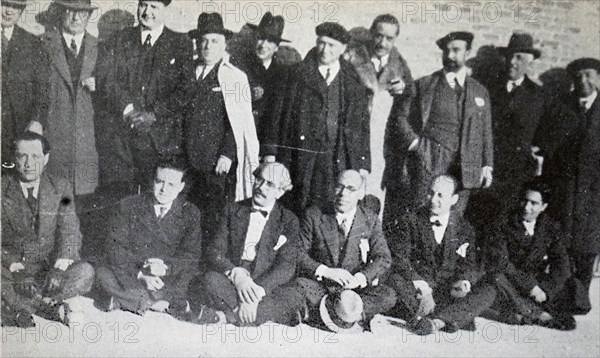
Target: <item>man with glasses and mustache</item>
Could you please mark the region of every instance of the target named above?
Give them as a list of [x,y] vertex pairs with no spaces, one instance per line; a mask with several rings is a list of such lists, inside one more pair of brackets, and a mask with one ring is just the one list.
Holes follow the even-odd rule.
[[124,29],[118,33],[112,50],[114,67],[108,85],[113,91],[112,105],[114,109],[113,137],[114,142],[111,147],[110,160],[105,161],[114,167],[107,168],[107,181],[113,189],[120,183],[120,189],[127,193],[150,190],[153,170],[160,158],[183,155],[182,118],[186,102],[185,91],[189,73],[193,72],[192,41],[184,34],[176,33],[165,26],[167,7],[172,0],[139,0],[137,11],[139,26]]
[[92,6],[90,0],[56,0],[56,4],[60,10],[60,25],[58,30],[50,30],[42,35],[42,40],[51,60],[48,125],[45,129],[45,134],[53,147],[53,154],[48,165],[48,170],[66,178],[71,182],[76,195],[92,194],[98,185],[98,156],[95,143],[93,97],[96,87],[94,75],[97,56],[97,39],[86,31],[89,20],[96,7]]

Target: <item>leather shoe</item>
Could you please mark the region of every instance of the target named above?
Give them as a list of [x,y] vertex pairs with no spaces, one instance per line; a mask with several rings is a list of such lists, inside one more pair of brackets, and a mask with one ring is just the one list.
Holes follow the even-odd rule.
[[567,315],[558,315],[551,318],[552,319],[542,321],[538,319],[537,324],[544,327],[564,331],[570,331],[576,329],[576,321],[573,316]]
[[434,322],[431,319],[427,318],[418,318],[417,320],[410,325],[410,331],[418,335],[425,336],[423,335],[428,335],[434,332],[435,328]]

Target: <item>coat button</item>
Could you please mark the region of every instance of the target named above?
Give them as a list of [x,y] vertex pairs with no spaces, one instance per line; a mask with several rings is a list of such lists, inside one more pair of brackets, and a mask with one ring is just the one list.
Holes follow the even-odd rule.
[[303,135],[301,135],[300,138],[300,140],[305,140],[305,136]]

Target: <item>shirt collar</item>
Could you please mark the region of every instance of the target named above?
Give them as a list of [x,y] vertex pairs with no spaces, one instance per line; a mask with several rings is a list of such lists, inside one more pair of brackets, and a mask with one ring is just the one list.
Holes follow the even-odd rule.
[[273,61],[273,58],[271,58],[266,61],[261,61],[261,65],[267,70],[269,69]]
[[436,216],[437,215],[432,215],[430,218],[430,222],[433,222],[437,220],[441,223],[442,227],[446,227],[448,225],[450,213],[449,211],[448,213]]
[[377,67],[382,68],[386,66],[389,60],[389,54],[387,54],[380,58],[376,57],[378,56],[373,56],[372,55],[371,60],[375,66],[377,69]]
[[524,76],[516,80],[509,80],[508,83],[512,83],[516,86],[520,86],[523,82],[525,77]]
[[593,104],[596,99],[598,95],[598,91],[594,91],[591,95],[579,99],[580,103],[585,102],[585,106],[586,110],[589,110]]
[[536,221],[529,222],[527,221],[522,221],[523,224],[525,228],[529,234],[529,235],[533,235],[534,234],[535,224],[536,226]]
[[167,214],[165,213],[169,212],[173,204],[173,202],[171,202],[167,204],[160,204],[155,202],[154,207],[155,212],[157,216],[160,214],[160,209],[164,207],[165,209],[164,213]]
[[353,221],[354,218],[357,211],[357,209],[356,207],[352,210],[344,213],[336,212],[336,220],[338,221],[338,225],[339,224],[345,220],[350,222]]
[[40,180],[38,179],[37,181],[33,182],[24,183],[24,182],[19,181],[24,196],[27,198],[28,196],[28,190],[26,189],[33,187],[33,196],[38,199],[39,188],[40,184]]
[[276,202],[275,202],[269,206],[264,207],[256,205],[252,201],[252,208],[254,208],[261,211],[265,211],[269,214],[266,216],[269,216],[274,207]]
[[143,44],[145,41],[149,33],[151,35],[151,39],[150,41],[152,46],[153,46],[162,33],[164,29],[165,25],[161,24],[160,26],[151,30],[149,29],[144,29],[142,26],[141,37],[141,43]]
[[10,41],[12,37],[14,30],[15,27],[13,26],[10,27],[2,28],[2,30],[4,34],[5,37]]
[[463,67],[457,72],[450,72],[444,69],[444,74],[448,83],[453,83],[455,78],[457,79],[460,86],[464,87],[465,82],[467,73],[466,68],[467,67]]
[[68,46],[70,46],[72,39],[75,39],[75,41],[77,45],[78,51],[81,49],[82,44],[85,33],[85,32],[76,35],[70,34],[66,32],[63,32],[62,34],[65,41]]
[[319,64],[318,69],[324,79],[326,78],[328,68],[330,71],[330,80],[334,78],[340,70],[340,64],[339,60],[329,65],[323,65]]

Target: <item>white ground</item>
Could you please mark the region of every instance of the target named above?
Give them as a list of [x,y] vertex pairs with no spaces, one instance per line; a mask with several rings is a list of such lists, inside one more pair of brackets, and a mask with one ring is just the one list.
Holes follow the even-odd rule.
[[539,356],[600,357],[600,279],[593,279],[591,293],[593,309],[587,316],[576,316],[578,328],[571,332],[561,332],[533,326],[512,326],[478,318],[476,322],[479,328],[476,332],[462,331],[452,335],[444,333],[422,337],[413,335],[403,328],[402,322],[382,316],[376,316],[372,326],[373,332],[354,335],[337,335],[303,325],[296,327],[269,324],[256,328],[238,328],[231,325],[213,326],[199,326],[177,321],[168,315],[150,312],[143,317],[124,312],[102,312],[93,307],[92,300],[87,298],[77,298],[75,303],[79,303],[85,313],[70,327],[36,317],[37,327],[29,329],[2,328],[2,357],[93,356],[182,356],[199,357],[232,356],[260,357],[271,356],[385,356],[498,357]]

